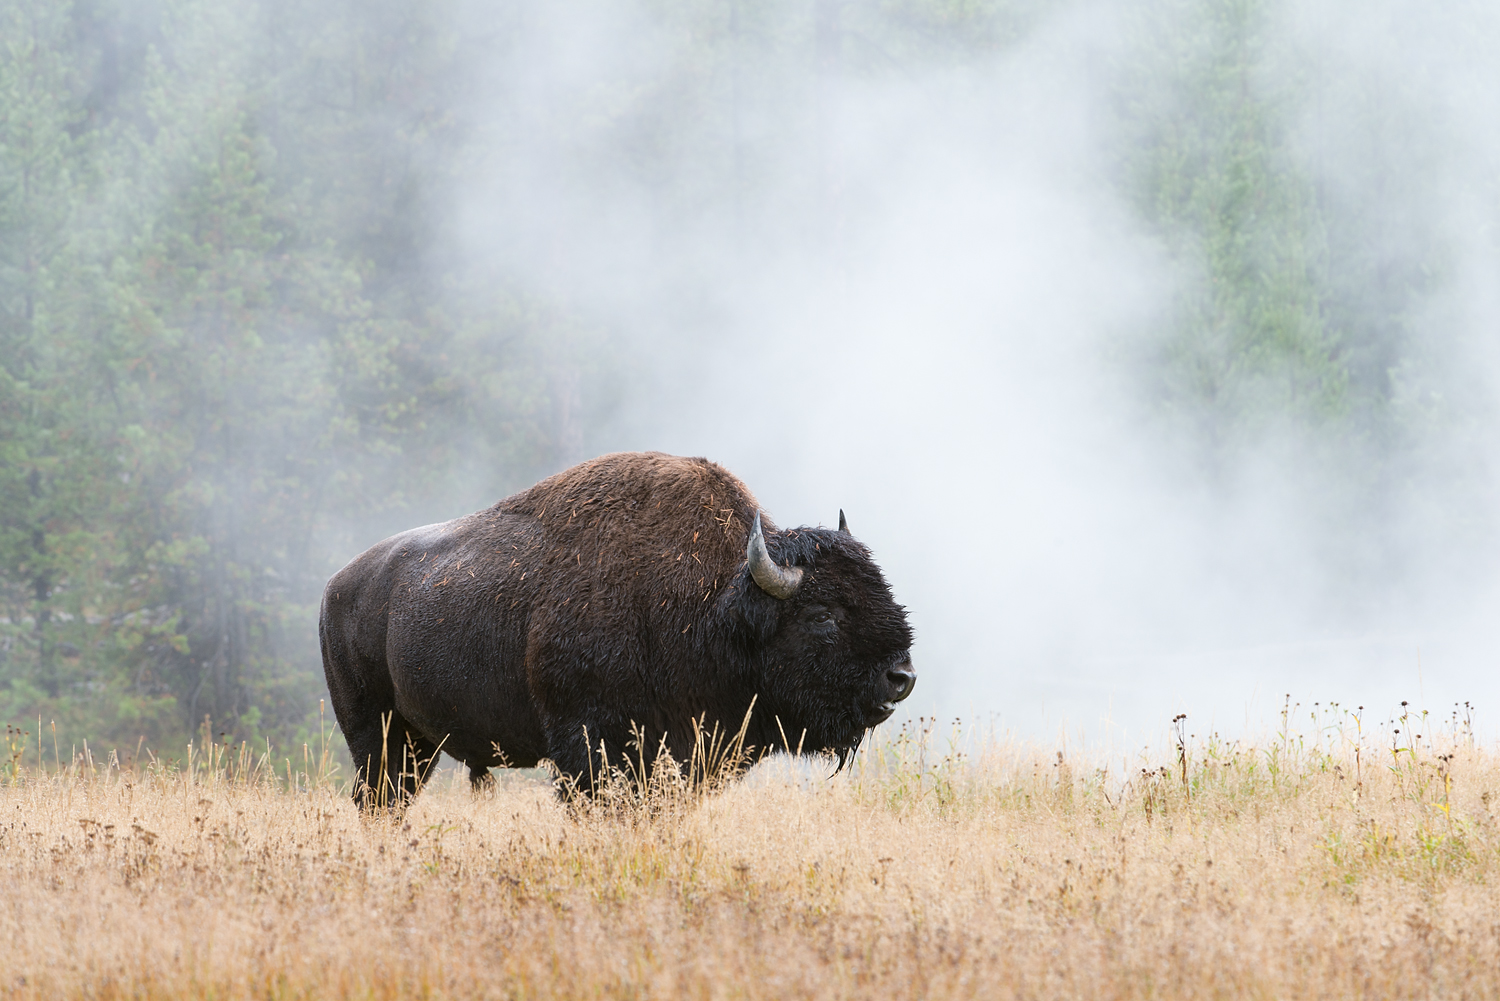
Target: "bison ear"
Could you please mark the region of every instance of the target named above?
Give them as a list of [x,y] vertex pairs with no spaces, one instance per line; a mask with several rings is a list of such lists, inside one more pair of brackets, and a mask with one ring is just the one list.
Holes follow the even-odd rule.
[[800,585],[803,572],[799,567],[784,568],[776,564],[769,555],[764,538],[760,513],[757,509],[746,552],[748,567],[754,582],[765,592],[773,597],[784,600],[793,596]]
[[852,534],[849,530],[844,512],[841,508],[839,514],[839,526],[838,530],[842,533],[847,534]]

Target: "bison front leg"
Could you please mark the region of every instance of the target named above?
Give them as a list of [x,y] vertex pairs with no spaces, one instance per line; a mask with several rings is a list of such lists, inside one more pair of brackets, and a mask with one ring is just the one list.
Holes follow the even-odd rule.
[[613,776],[632,777],[631,763],[625,756],[627,750],[612,726],[575,719],[548,727],[548,756],[558,771],[557,790],[561,798],[570,799],[576,795],[591,796]]
[[418,792],[438,760],[438,747],[410,726],[397,710],[392,709],[380,714],[377,724],[368,723],[345,735],[355,763],[356,773],[352,796],[363,811],[369,812],[402,807]]

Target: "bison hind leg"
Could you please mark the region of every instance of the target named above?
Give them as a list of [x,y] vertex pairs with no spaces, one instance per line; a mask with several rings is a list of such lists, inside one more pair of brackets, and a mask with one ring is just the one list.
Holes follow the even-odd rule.
[[400,713],[393,709],[381,714],[377,725],[369,725],[346,737],[356,765],[356,779],[352,791],[353,798],[364,812],[403,808],[420,789],[436,764],[439,752],[437,745],[410,726]]

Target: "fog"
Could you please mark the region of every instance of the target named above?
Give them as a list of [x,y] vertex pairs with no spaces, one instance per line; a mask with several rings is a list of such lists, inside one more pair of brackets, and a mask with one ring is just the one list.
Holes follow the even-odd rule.
[[1185,711],[1190,734],[1259,735],[1286,702],[1359,707],[1376,723],[1407,702],[1443,716],[1468,701],[1481,733],[1494,734],[1500,574],[1500,344],[1499,14],[1477,4],[1435,12],[1407,0],[548,0],[295,4],[287,0],[0,1],[0,383],[0,716],[57,723],[60,745],[177,748],[194,739],[295,748],[324,733],[318,597],[336,569],[392,532],[469,513],[586,457],[628,448],[708,456],[742,477],[779,525],[834,524],[842,508],[912,615],[920,680],[908,712],[1050,743],[1138,749]]
[[[917,629],[915,714],[962,717],[1023,736],[1130,748],[1158,735],[1179,711],[1195,732],[1256,733],[1271,725],[1285,698],[1366,706],[1381,719],[1404,699],[1442,714],[1467,699],[1492,733],[1496,699],[1495,399],[1497,107],[1496,24],[1477,10],[1460,19],[1418,3],[1266,5],[1249,35],[1258,55],[1242,83],[1279,144],[1269,158],[1323,206],[1310,266],[1343,305],[1316,302],[1353,377],[1340,418],[1320,421],[1290,408],[1193,409],[1161,373],[1211,277],[1181,226],[1143,209],[1131,159],[1161,121],[1197,128],[1191,78],[1231,16],[1226,4],[1070,3],[994,9],[983,45],[937,43],[902,20],[906,5],[821,2],[685,6],[571,1],[465,12],[476,72],[460,111],[469,129],[459,182],[444,194],[453,237],[444,252],[495,281],[562,304],[580,325],[604,332],[598,350],[621,385],[596,400],[570,459],[623,448],[706,455],[743,477],[780,524],[835,524],[840,507],[881,563]],[[1357,389],[1364,377],[1396,417],[1381,425]],[[1358,310],[1375,302],[1397,321],[1370,334]]]

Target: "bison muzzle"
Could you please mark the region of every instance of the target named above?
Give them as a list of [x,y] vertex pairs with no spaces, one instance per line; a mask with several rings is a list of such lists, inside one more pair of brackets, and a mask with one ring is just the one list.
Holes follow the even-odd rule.
[[850,534],[840,511],[840,527],[780,530],[765,519],[746,485],[712,461],[655,453],[621,453],[584,462],[475,514],[401,533],[370,548],[337,573],[325,588],[320,619],[321,646],[330,697],[356,766],[355,798],[363,804],[411,797],[440,750],[465,763],[476,785],[497,765],[532,767],[544,758],[586,791],[609,759],[668,751],[679,761],[691,753],[696,725],[736,731],[750,713],[745,741],[760,752],[790,744],[845,756],[914,689],[910,626],[868,550]]

